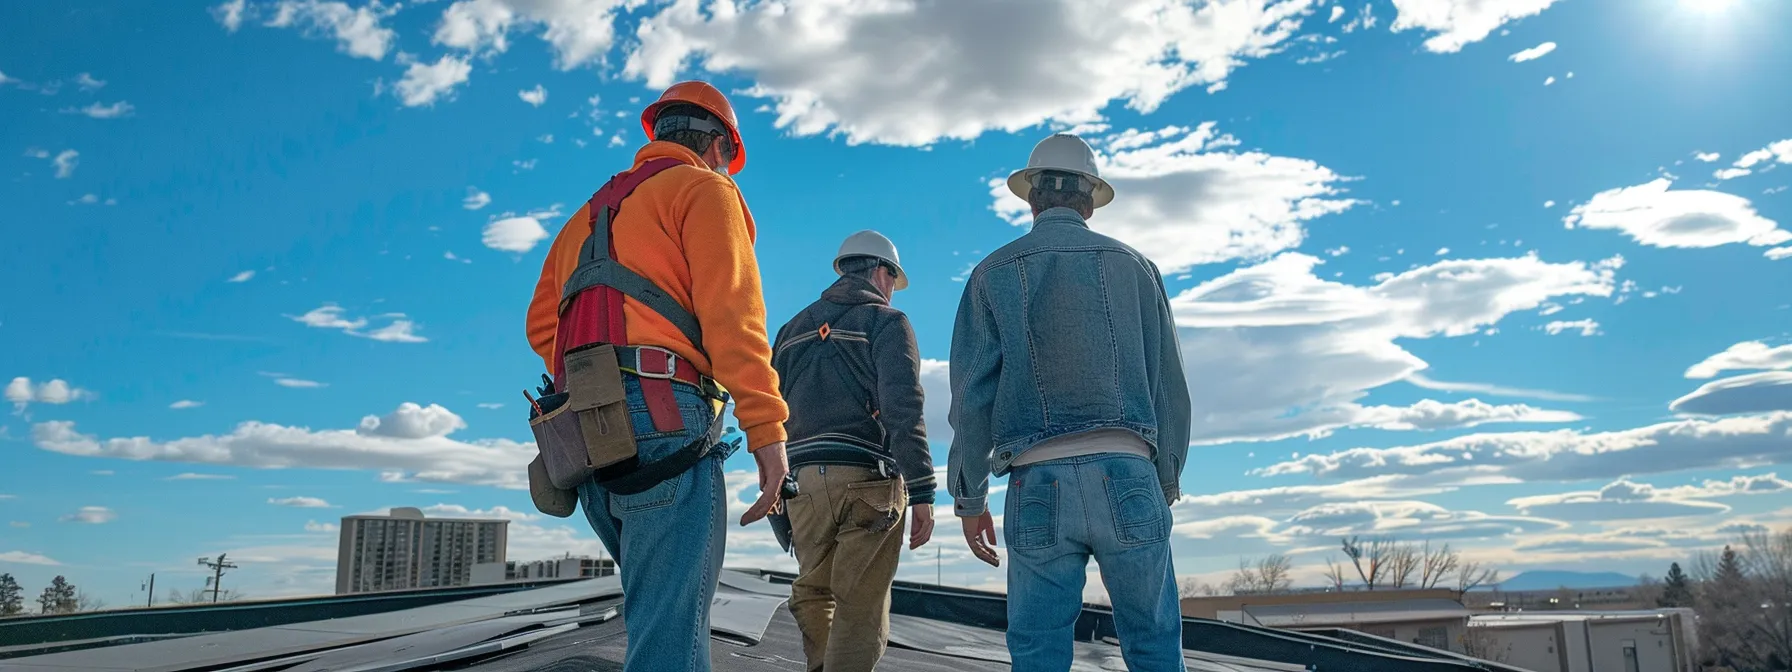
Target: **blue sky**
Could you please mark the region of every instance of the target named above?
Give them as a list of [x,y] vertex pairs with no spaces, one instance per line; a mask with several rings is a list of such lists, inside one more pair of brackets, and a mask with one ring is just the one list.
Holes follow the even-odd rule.
[[[221,4],[13,3],[0,10],[0,188],[8,245],[0,255],[0,373],[10,414],[0,418],[0,565],[33,592],[59,572],[113,605],[142,600],[139,582],[156,571],[159,589],[202,586],[193,558],[228,551],[244,565],[225,581],[252,596],[329,592],[338,517],[400,505],[511,517],[513,559],[597,551],[583,523],[535,516],[520,485],[531,446],[518,393],[540,368],[522,335],[523,314],[551,234],[642,142],[637,113],[667,82],[701,76],[733,92],[751,161],[738,179],[759,225],[758,251],[774,328],[831,282],[830,255],[847,233],[876,227],[897,242],[914,285],[897,297],[921,338],[937,464],[946,462],[950,325],[967,266],[1024,231],[1023,205],[995,185],[1051,130],[1075,129],[1096,146],[1119,197],[1091,223],[1141,248],[1169,272],[1198,423],[1174,531],[1180,573],[1216,582],[1242,558],[1288,551],[1303,581],[1314,582],[1341,534],[1444,540],[1509,574],[1536,567],[1654,572],[1750,527],[1792,520],[1779,467],[1792,453],[1792,101],[1791,6],[1766,0],[1130,0],[1038,2],[1025,17],[996,2],[898,4],[881,12],[835,0],[754,3],[474,0],[403,3],[252,0]],[[994,587],[1002,578],[971,561],[952,523],[904,567],[905,576]],[[730,532],[731,563],[785,567],[763,526]],[[753,493],[750,458],[729,462],[738,511]]]

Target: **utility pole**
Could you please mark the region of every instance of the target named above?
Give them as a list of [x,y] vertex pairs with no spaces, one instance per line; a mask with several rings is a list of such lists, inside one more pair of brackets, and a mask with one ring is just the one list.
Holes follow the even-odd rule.
[[146,606],[149,607],[153,607],[154,599],[155,574],[153,572],[148,579],[147,586],[148,599]]
[[214,569],[214,577],[208,579],[207,583],[211,588],[213,595],[212,603],[218,602],[221,586],[221,577],[224,570],[238,568],[235,564],[227,562],[225,554],[220,554],[215,561],[204,557],[198,559],[199,565]]
[[936,545],[936,585],[943,586],[943,580],[941,554],[943,545]]

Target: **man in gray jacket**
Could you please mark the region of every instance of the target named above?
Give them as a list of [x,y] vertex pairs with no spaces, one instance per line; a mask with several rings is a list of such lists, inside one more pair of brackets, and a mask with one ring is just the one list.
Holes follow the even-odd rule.
[[917,341],[905,315],[888,304],[892,293],[908,286],[893,244],[876,231],[861,231],[844,241],[834,265],[841,278],[778,332],[772,362],[779,375],[780,391],[790,407],[788,455],[799,493],[785,500],[793,544],[800,568],[788,605],[802,633],[809,671],[870,672],[884,653],[889,629],[890,590],[902,546],[904,510],[910,511],[909,548],[917,548],[931,538],[935,478],[924,426]]
[[969,276],[957,316],[950,358],[952,439],[947,483],[971,551],[988,564],[997,565],[993,521],[986,502],[990,475],[1009,475],[1003,530],[1009,554],[1007,640],[1015,670],[1068,670],[1072,661],[1072,635],[1080,610],[1088,560],[1095,558],[1111,600],[1124,661],[1132,672],[1183,670],[1180,610],[1169,540],[1171,503],[1179,496],[1179,480],[1187,450],[1191,411],[1174,321],[1159,271],[1147,258],[1125,244],[1090,230],[1086,220],[1114,197],[1113,187],[1099,177],[1092,150],[1075,135],[1057,134],[1035,147],[1027,167],[1009,177],[1009,189],[1030,203],[1036,220],[1031,231],[982,260]]

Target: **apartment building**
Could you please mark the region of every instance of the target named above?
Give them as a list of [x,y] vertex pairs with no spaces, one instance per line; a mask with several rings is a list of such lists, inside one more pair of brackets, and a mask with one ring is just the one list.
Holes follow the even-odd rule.
[[428,518],[416,507],[398,507],[383,515],[354,515],[341,518],[336,586],[337,594],[420,588],[471,585],[474,564],[505,562],[508,522],[502,519]]

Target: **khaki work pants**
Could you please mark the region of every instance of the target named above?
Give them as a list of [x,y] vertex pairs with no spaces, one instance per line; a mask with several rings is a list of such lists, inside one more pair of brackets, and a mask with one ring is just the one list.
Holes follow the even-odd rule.
[[793,584],[789,607],[802,633],[808,668],[811,672],[870,672],[885,652],[889,628],[890,592],[903,542],[907,493],[900,477],[882,478],[876,469],[844,465],[808,465],[797,469],[799,495],[787,501],[787,509],[792,528],[793,546],[799,562],[799,576]]

